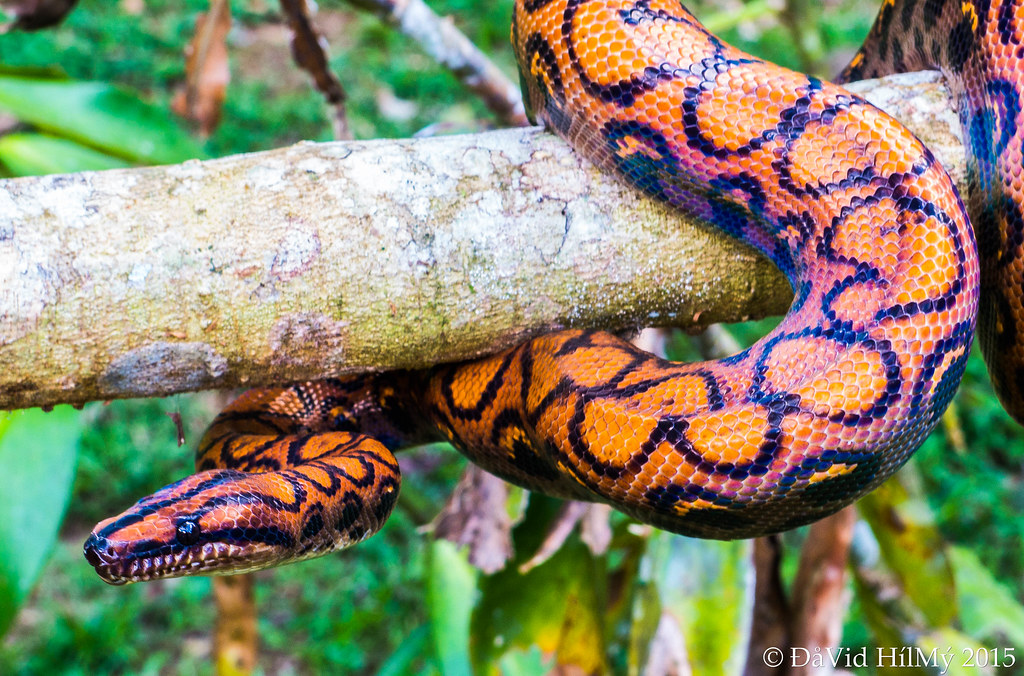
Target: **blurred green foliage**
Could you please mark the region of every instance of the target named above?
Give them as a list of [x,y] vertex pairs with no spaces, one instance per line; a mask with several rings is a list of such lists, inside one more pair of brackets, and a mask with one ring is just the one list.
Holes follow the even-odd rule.
[[[492,577],[473,573],[461,553],[419,532],[450,492],[464,462],[454,453],[433,449],[415,455],[416,471],[405,474],[399,507],[380,535],[338,555],[261,573],[257,587],[263,673],[499,674],[525,676],[548,673],[554,660],[573,652],[614,673],[633,672],[646,662],[652,640],[666,615],[681,623],[690,659],[700,674],[738,673],[744,642],[738,623],[749,606],[746,544],[698,542],[644,529],[615,514],[610,552],[598,558],[574,536],[550,560],[522,576],[515,567],[533,554],[557,507],[552,500],[535,497],[515,533],[516,561]],[[871,517],[875,530],[859,532],[855,546],[855,597],[844,628],[844,646],[955,642],[1024,649],[1024,484],[1024,436],[996,403],[976,352],[946,425],[931,436],[878,509],[900,514],[907,531],[888,529],[889,520]],[[0,674],[102,673],[208,673],[212,612],[208,579],[177,580],[114,589],[102,584],[80,554],[90,525],[191,470],[191,450],[178,447],[170,412],[182,415],[190,448],[218,406],[214,395],[88,405],[81,414],[66,413],[62,460],[53,460],[44,486],[56,496],[57,469],[68,466],[72,444],[79,452],[70,510],[61,539],[27,604],[0,645]],[[164,111],[184,74],[183,49],[206,0],[156,1],[133,13],[129,3],[82,3],[55,32],[0,35],[1,66],[43,69],[35,74],[52,80],[52,66],[74,79],[132,88],[136,100]],[[359,137],[405,136],[440,120],[466,125],[487,117],[485,109],[404,37],[332,0],[321,3],[335,68],[348,92],[352,127]],[[229,39],[233,75],[221,125],[202,150],[212,156],[279,146],[302,139],[326,140],[331,132],[321,100],[289,60],[273,2],[234,2],[235,27]],[[688,4],[732,42],[771,60],[826,76],[844,65],[871,24],[875,8],[850,0],[791,4],[803,8],[795,20],[756,0],[725,10],[708,1]],[[82,115],[57,130],[22,110],[28,128],[0,138],[0,150],[47,170],[72,171],[124,155],[92,140],[72,140],[108,123]],[[511,2],[433,1],[510,74],[515,73],[507,37]],[[748,343],[771,328],[772,320],[735,327],[735,333]],[[44,419],[28,431],[39,440],[51,439],[56,428]],[[0,437],[0,460],[7,478],[20,459],[11,461]],[[885,604],[881,589],[899,589],[897,606]],[[0,505],[24,505],[18,493],[10,491]],[[693,358],[681,337],[673,349],[679,357]],[[804,534],[796,532],[784,538],[794,553]],[[791,581],[796,556],[784,561],[785,578]],[[7,163],[10,173],[25,173],[29,164]],[[409,104],[398,115],[388,100]],[[6,606],[0,581],[0,625]],[[26,479],[29,488],[40,489],[41,479]],[[45,166],[57,154],[63,164]]]
[[167,111],[145,103],[128,91],[101,82],[82,82],[10,71],[0,75],[0,109],[46,134],[25,133],[5,135],[0,161],[12,173],[22,175],[52,168],[62,171],[111,168],[128,164],[171,164],[202,156],[198,144],[175,122]]
[[62,406],[47,414],[37,409],[12,412],[0,412],[0,467],[4,468],[5,489],[0,495],[0,636],[8,629],[18,608],[30,591],[56,539],[68,501],[74,471],[80,433],[78,415],[68,406]]

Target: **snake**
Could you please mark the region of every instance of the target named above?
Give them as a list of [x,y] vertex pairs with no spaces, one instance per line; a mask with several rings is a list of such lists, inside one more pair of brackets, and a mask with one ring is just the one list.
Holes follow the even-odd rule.
[[481,468],[517,485],[560,498],[606,503],[643,523],[688,536],[724,539],[757,537],[793,528],[830,515],[879,485],[905,462],[937,424],[959,385],[977,327],[994,386],[1004,406],[1017,421],[1024,421],[1024,353],[1021,96],[1024,91],[1024,0],[886,0],[866,41],[840,77],[845,80],[933,67],[944,72],[959,113],[969,162],[966,200],[923,142],[888,115],[839,85],[777,66],[736,49],[709,32],[676,0],[516,0],[511,35],[531,115],[595,165],[688,215],[752,246],[778,265],[793,287],[794,301],[779,325],[745,351],[718,361],[679,364],[648,353],[608,331],[574,329],[545,334],[490,357],[423,369],[348,376],[245,392],[214,419],[197,447],[196,472],[96,525],[85,545],[85,555],[104,581],[114,584],[193,574],[233,574],[301,560],[354,544],[381,529],[400,494],[400,469],[393,453],[406,447],[446,440]]

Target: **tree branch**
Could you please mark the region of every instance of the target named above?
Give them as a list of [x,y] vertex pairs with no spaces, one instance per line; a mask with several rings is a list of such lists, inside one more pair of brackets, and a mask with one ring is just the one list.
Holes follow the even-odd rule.
[[[769,262],[715,231],[690,222],[583,163],[560,140],[532,128],[432,139],[297,145],[287,149],[174,166],[0,181],[0,409],[285,382],[374,369],[413,367],[469,358],[513,344],[538,333],[568,326],[702,325],[784,312],[791,294],[787,283]],[[964,175],[957,120],[936,80],[916,74],[874,83],[870,90],[919,134],[958,176]]]

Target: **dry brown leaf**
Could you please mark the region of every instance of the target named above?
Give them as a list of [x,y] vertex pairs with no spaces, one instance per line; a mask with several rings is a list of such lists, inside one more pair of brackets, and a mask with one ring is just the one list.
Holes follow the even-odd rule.
[[488,574],[501,570],[512,555],[511,530],[514,524],[507,510],[508,484],[474,465],[469,465],[445,506],[434,522],[434,531],[436,536],[468,547],[469,561],[474,567]]
[[186,48],[186,82],[184,87],[175,97],[171,105],[175,113],[195,123],[203,136],[209,136],[216,128],[219,122],[230,76],[226,39],[231,26],[230,5],[224,0],[213,0],[209,12],[197,17],[194,36]]
[[281,0],[281,6],[287,18],[292,34],[291,49],[295,62],[312,76],[317,88],[324,96],[326,102],[334,108],[334,137],[339,140],[351,139],[352,135],[348,124],[345,103],[347,97],[341,83],[329,66],[326,41],[312,24],[310,4],[303,0]]
[[182,417],[179,412],[167,412],[166,415],[171,419],[175,426],[177,435],[177,443],[179,447],[185,445],[186,440]]
[[549,528],[545,538],[534,555],[527,561],[520,565],[519,572],[525,573],[548,560],[561,548],[577,524],[580,524],[581,538],[595,556],[599,556],[606,551],[612,535],[609,520],[611,508],[602,504],[571,501],[566,501]]
[[643,671],[644,676],[691,676],[692,672],[689,663],[686,647],[686,641],[678,622],[669,612],[663,612],[659,620],[655,635],[650,644],[647,661]]

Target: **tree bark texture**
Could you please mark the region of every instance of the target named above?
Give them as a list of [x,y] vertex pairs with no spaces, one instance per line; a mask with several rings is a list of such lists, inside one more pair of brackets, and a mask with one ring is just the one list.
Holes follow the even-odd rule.
[[[711,228],[692,222],[589,166],[556,138],[533,128],[443,138],[299,145],[279,150],[173,166],[0,181],[0,409],[276,383],[466,359],[512,345],[540,332],[572,326],[622,328],[655,325],[699,325],[782,313],[792,296],[786,280],[765,258]],[[959,181],[964,174],[957,119],[934,75],[914,74],[869,83],[866,92],[917,131]]]

